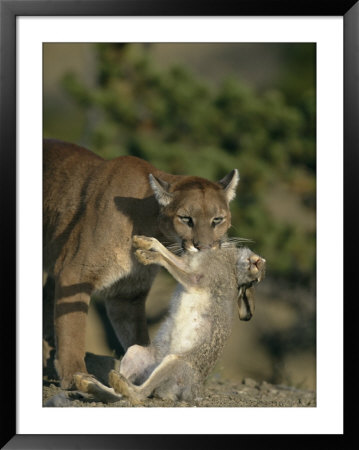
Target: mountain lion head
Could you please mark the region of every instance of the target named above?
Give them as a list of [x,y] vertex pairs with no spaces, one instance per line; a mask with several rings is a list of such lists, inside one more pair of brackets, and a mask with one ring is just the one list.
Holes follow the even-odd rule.
[[222,240],[231,224],[231,218],[229,203],[235,196],[235,190],[239,180],[239,175],[237,169],[233,169],[230,173],[217,183],[197,177],[186,177],[171,184],[150,174],[149,179],[151,187],[160,206],[159,223],[160,230],[169,243],[177,244],[169,248],[177,253],[184,252],[195,252],[201,250],[220,247]]

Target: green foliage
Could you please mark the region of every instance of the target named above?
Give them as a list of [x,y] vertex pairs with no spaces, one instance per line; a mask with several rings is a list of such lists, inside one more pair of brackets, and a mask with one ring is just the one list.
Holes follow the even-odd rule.
[[[105,158],[111,158],[126,154],[131,154],[148,160],[161,170],[179,174],[194,174],[214,180],[221,178],[234,167],[239,168],[241,179],[238,194],[232,205],[234,227],[231,234],[254,240],[251,247],[268,259],[268,273],[299,282],[309,282],[315,278],[315,180],[316,161],[315,140],[315,84],[301,81],[296,89],[293,73],[283,81],[284,90],[274,89],[261,92],[235,78],[228,79],[218,86],[210,86],[180,65],[161,71],[153,66],[148,52],[140,46],[121,44],[99,44],[97,48],[97,70],[95,86],[89,86],[70,73],[63,79],[63,88],[84,112],[87,120],[82,143]],[[286,202],[281,207],[281,192],[285,193]],[[305,57],[300,60],[305,67]],[[301,56],[305,49],[299,48]]]

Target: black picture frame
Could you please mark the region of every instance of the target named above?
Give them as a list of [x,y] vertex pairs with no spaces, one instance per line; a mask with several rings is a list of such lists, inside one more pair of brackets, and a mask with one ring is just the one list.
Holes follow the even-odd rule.
[[[1,402],[3,409],[1,424],[1,448],[12,449],[65,449],[70,448],[99,449],[140,449],[195,448],[203,444],[203,440],[207,439],[206,445],[217,447],[224,444],[244,445],[258,441],[265,441],[269,438],[277,440],[279,446],[290,437],[295,437],[298,443],[313,443],[319,436],[308,435],[288,436],[280,441],[278,435],[169,435],[163,434],[155,435],[16,435],[16,249],[16,70],[16,17],[23,16],[311,16],[342,16],[344,20],[344,181],[344,235],[350,236],[344,241],[344,256],[353,254],[358,233],[358,222],[355,211],[355,181],[358,177],[359,107],[359,0],[343,0],[335,2],[304,0],[297,2],[270,0],[252,0],[232,2],[225,0],[219,2],[207,1],[205,5],[195,1],[178,0],[0,0],[0,144],[1,227],[2,283],[1,367],[2,389]],[[355,316],[355,297],[345,304],[345,333],[353,333]],[[344,285],[347,293],[355,292],[353,284],[356,278],[354,272],[355,264],[349,264],[344,272]],[[346,345],[344,350],[346,382],[348,374],[355,372],[351,365],[356,359],[349,355],[352,350]],[[343,434],[349,434],[353,429],[355,414],[347,414]],[[342,435],[331,435],[331,439],[343,439]]]

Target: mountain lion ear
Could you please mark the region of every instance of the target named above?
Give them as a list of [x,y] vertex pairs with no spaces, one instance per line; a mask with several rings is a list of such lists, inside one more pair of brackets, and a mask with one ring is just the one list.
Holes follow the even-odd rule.
[[158,202],[161,206],[166,206],[171,202],[173,197],[171,193],[168,192],[169,187],[169,183],[153,176],[152,174],[149,174],[149,182],[151,187]]
[[229,202],[234,199],[234,198],[236,194],[236,189],[239,179],[240,179],[238,170],[237,169],[233,169],[232,171],[219,181],[219,183],[224,189],[228,202]]

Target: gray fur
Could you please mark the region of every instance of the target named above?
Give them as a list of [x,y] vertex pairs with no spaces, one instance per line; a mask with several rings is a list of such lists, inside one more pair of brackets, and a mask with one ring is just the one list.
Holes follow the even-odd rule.
[[[233,243],[220,249],[203,251],[178,257],[174,255],[155,239],[142,236],[134,236],[133,243],[137,247],[136,256],[142,264],[159,264],[166,268],[179,283],[170,303],[169,313],[159,330],[151,345],[145,347],[138,345],[130,346],[121,362],[119,371],[112,370],[109,375],[110,389],[115,398],[127,397],[134,405],[143,402],[147,397],[154,396],[164,399],[190,401],[199,396],[205,380],[217,361],[230,335],[235,310],[237,303],[241,320],[249,320],[254,310],[253,290],[252,284],[258,282],[263,278],[265,270],[265,261],[246,247],[238,248]],[[94,379],[82,378],[81,374],[76,377],[78,388],[93,393],[101,390],[101,384]],[[106,387],[102,386],[103,391],[109,391]]]
[[[110,382],[116,392],[126,396],[135,404],[152,395],[165,399],[180,400],[190,400],[199,395],[203,383],[218,359],[230,335],[236,303],[242,300],[239,296],[244,294],[254,282],[260,281],[264,276],[265,261],[246,248],[232,247],[195,253],[179,258],[168,254],[165,248],[155,239],[142,237],[134,237],[135,246],[141,247],[135,254],[144,265],[154,262],[167,268],[180,283],[171,300],[169,314],[159,330],[152,344],[148,347],[133,346],[129,348],[120,366],[120,373],[112,371],[110,375]],[[138,365],[136,360],[141,360],[141,371],[137,373]],[[186,334],[189,340],[187,348],[183,343]],[[147,351],[148,357],[148,365],[144,364]]]

